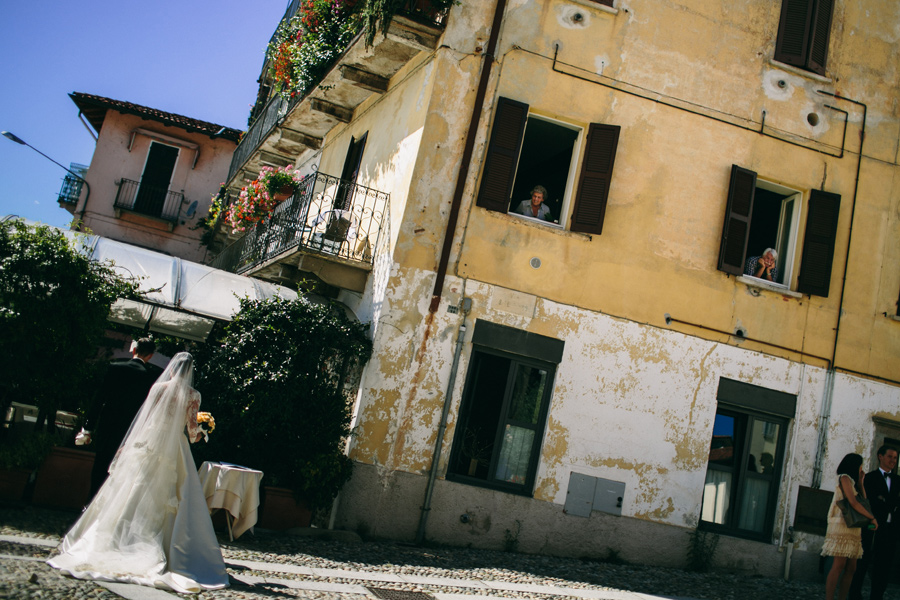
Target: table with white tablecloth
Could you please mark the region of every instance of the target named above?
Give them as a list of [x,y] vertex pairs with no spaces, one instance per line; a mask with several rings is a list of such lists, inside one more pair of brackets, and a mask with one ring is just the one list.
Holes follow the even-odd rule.
[[259,502],[259,485],[264,472],[232,464],[206,461],[200,466],[199,475],[204,496],[211,513],[219,509],[224,509],[231,539],[237,538],[247,530],[252,531],[257,521]]

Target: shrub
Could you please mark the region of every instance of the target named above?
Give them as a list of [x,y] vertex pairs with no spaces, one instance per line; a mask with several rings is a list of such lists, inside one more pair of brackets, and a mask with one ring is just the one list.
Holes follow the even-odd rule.
[[345,388],[348,373],[356,371],[370,357],[371,349],[366,326],[351,321],[343,312],[328,304],[315,304],[303,298],[291,300],[276,297],[268,300],[242,300],[240,311],[225,329],[223,339],[198,349],[198,388],[203,395],[203,409],[215,415],[217,427],[208,444],[194,452],[198,460],[224,460],[263,471],[265,484],[289,488],[312,508],[326,507],[351,475],[351,462],[343,452],[351,417],[352,391]]
[[39,407],[38,427],[46,420],[53,429],[56,410],[61,407],[75,408],[86,395],[92,393],[90,387],[95,371],[89,360],[94,358],[108,322],[107,317],[112,304],[118,297],[137,297],[137,282],[125,279],[114,271],[111,265],[94,261],[80,251],[78,242],[70,242],[60,230],[41,225],[32,227],[17,219],[0,223],[0,357],[0,414],[5,414],[12,400]]

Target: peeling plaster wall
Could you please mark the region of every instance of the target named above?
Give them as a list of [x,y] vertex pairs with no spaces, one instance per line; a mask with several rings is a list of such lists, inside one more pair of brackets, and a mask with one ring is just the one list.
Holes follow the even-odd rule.
[[[519,550],[603,557],[612,548],[629,560],[680,566],[685,558],[686,535],[698,524],[720,377],[797,396],[796,413],[789,423],[772,539],[767,544],[722,536],[716,567],[779,576],[800,487],[813,481],[828,364],[833,352],[838,366],[828,429],[822,489],[832,489],[836,464],[847,451],[871,455],[876,417],[900,421],[900,336],[894,315],[900,283],[900,178],[897,167],[900,121],[894,96],[900,80],[896,62],[900,6],[884,0],[864,10],[855,3],[837,2],[826,79],[772,61],[780,5],[763,0],[732,3],[624,0],[612,12],[582,2],[515,0],[509,1],[451,247],[450,266],[437,313],[428,309],[493,7],[471,2],[454,6],[441,42],[416,89],[402,92],[424,116],[408,151],[372,157],[378,164],[400,164],[415,152],[413,169],[392,182],[409,186],[402,206],[392,206],[392,253],[381,256],[357,312],[374,317],[374,352],[363,377],[350,453],[358,468],[340,498],[337,524],[379,537],[409,540],[415,535],[444,399],[450,393],[450,409],[427,536],[438,541],[497,548],[520,526]],[[566,341],[564,355],[557,369],[532,499],[444,480],[470,359],[473,324],[479,319]],[[583,128],[598,122],[622,127],[603,234],[589,236],[474,207],[495,101],[501,95],[528,103],[533,112]],[[732,163],[757,171],[762,179],[800,191],[805,204],[812,189],[842,194],[830,294],[812,297],[749,286],[715,269]],[[625,483],[621,518],[595,512],[587,519],[562,513],[572,472]],[[794,536],[794,576],[815,578],[822,537],[800,533]],[[461,315],[447,311],[469,297],[473,307],[453,389],[447,390]],[[858,164],[862,109],[818,94],[822,89],[867,101],[865,156]],[[594,76],[619,90],[552,71],[557,46],[559,59],[588,79]],[[799,228],[790,286],[796,288],[804,230]],[[402,149],[410,135],[390,128],[384,142]],[[830,103],[848,111],[845,156],[836,157],[844,140],[843,117],[825,106]],[[369,125],[353,122],[352,131],[377,130],[375,104]],[[841,288],[845,285],[839,340],[835,346]],[[870,43],[884,51],[868,58],[863,50]],[[784,139],[759,134],[764,111],[767,131]],[[730,335],[739,326],[747,332],[745,341]],[[666,323],[666,313],[686,323]]]
[[[823,369],[478,283],[453,279],[449,284],[451,306],[462,291],[474,302],[469,324],[481,319],[565,340],[565,354],[557,372],[532,500],[441,480],[431,514],[428,537],[450,543],[502,548],[505,531],[521,522],[520,550],[538,552],[603,556],[611,547],[629,560],[655,560],[654,564],[683,565],[687,533],[698,525],[719,380],[725,377],[797,396],[797,411],[789,426],[772,544],[725,539],[718,562],[725,568],[776,575],[781,567],[787,526],[793,523],[798,487],[810,485],[818,435],[818,419],[825,388],[825,373]],[[403,539],[413,538],[424,493],[425,477],[441,406],[438,390],[452,359],[452,335],[460,317],[441,310],[437,319],[439,335],[429,358],[435,368],[435,382],[413,380],[414,349],[401,345],[376,348],[376,356],[395,354],[390,369],[370,369],[363,395],[366,400],[351,457],[371,466],[342,493],[339,524],[379,536]],[[838,374],[823,489],[835,486],[834,468],[846,452],[871,453],[872,413],[900,421],[900,390],[891,386]],[[622,518],[594,512],[588,520],[563,514],[569,475],[574,472],[625,483]],[[444,477],[471,349],[468,337],[460,364],[439,474]],[[795,558],[806,577],[814,578],[822,537],[798,533]],[[632,538],[640,531],[654,532],[672,543],[648,546]],[[472,526],[459,526],[459,514],[474,514]],[[650,524],[671,526],[671,530],[658,530]]]

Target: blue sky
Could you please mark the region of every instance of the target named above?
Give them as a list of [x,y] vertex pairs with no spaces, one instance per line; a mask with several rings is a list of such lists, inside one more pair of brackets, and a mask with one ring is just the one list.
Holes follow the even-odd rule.
[[[78,118],[78,110],[67,94],[76,91],[127,101],[243,130],[256,95],[257,82],[267,44],[287,6],[288,0],[156,0],[152,2],[89,0],[83,2],[0,0],[0,20],[3,24],[0,49],[0,130],[11,132],[67,168],[73,162],[89,165],[95,142]],[[66,171],[31,149],[0,137],[0,217],[12,214],[64,228],[73,217],[55,202]]]

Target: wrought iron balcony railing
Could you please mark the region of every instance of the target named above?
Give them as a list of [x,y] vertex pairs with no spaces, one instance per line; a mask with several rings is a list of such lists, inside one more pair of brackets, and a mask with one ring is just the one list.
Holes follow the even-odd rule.
[[239,239],[224,249],[212,262],[213,267],[236,273],[244,273],[263,263],[293,251],[329,256],[367,265],[372,263],[374,251],[378,246],[389,201],[389,194],[322,173],[312,173],[304,178],[299,189],[292,197],[278,205],[267,220],[258,224]]
[[58,196],[58,202],[64,204],[73,204],[77,203],[84,185],[83,177],[79,178],[72,174],[69,174],[64,177],[63,183]]
[[239,170],[253,153],[264,141],[285,115],[298,103],[303,99],[299,96],[291,98],[290,102],[285,101],[281,94],[273,94],[257,118],[242,137],[232,156],[227,181],[231,181]]
[[184,196],[182,193],[169,191],[165,188],[148,185],[135,181],[121,178],[114,205],[116,209],[121,209],[161,219],[173,223],[177,222]]

